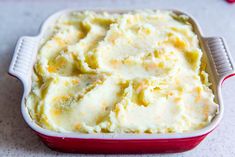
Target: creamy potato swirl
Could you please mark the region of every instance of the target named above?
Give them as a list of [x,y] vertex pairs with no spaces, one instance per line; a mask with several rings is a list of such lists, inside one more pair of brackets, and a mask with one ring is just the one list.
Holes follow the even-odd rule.
[[199,45],[198,37],[193,31],[192,26],[188,21],[186,16],[179,16],[169,11],[139,11],[121,14],[86,12],[74,12],[61,16],[56,22],[52,35],[47,39],[39,50],[32,78],[32,89],[27,98],[26,105],[33,120],[43,128],[60,132],[102,133],[158,133],[187,132],[206,127],[218,111],[218,106],[214,101],[214,97],[208,81],[207,74],[201,66],[202,51]]

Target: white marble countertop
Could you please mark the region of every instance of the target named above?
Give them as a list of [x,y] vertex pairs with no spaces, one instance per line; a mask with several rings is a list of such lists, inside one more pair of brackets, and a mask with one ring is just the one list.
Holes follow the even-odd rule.
[[[119,1],[115,0],[109,1],[101,0],[93,1],[89,0],[79,1],[60,0],[47,2],[45,1],[3,1],[0,1],[0,60],[0,156],[22,156],[78,156],[78,154],[68,154],[56,152],[48,149],[28,127],[23,120],[20,111],[20,103],[22,92],[22,87],[20,82],[7,74],[8,67],[14,50],[15,43],[20,36],[27,35],[36,35],[40,25],[47,16],[58,10],[68,8],[83,8],[87,9],[92,8],[151,8],[155,9],[160,8],[176,8],[188,12],[196,18],[201,26],[205,36],[222,36],[226,39],[234,59],[235,57],[235,4],[231,5],[222,0],[195,1],[183,0],[180,1],[176,0],[169,1],[159,0],[141,0],[135,1],[127,0]],[[159,155],[160,156],[188,156],[193,157],[204,156],[202,157],[211,156],[215,157],[220,156],[230,157],[235,155],[235,99],[234,95],[235,91],[235,77],[228,80],[224,83],[222,91],[225,107],[225,112],[224,117],[219,127],[204,140],[199,146],[192,150],[184,153]]]

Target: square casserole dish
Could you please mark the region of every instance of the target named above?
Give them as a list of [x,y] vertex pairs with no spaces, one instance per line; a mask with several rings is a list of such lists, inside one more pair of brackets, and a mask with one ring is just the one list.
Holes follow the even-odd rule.
[[[221,86],[224,80],[234,75],[235,76],[234,65],[224,39],[220,37],[205,37],[201,34],[200,28],[194,19],[186,13],[175,10],[169,10],[178,15],[185,15],[189,17],[189,21],[193,27],[193,31],[197,34],[203,53],[203,57],[207,64],[207,71],[209,75],[209,79],[212,84],[212,89],[215,96],[215,100],[219,105],[219,114],[217,114],[209,125],[202,129],[187,133],[152,134],[130,134],[101,133],[93,134],[71,133],[60,133],[42,128],[35,123],[31,118],[28,112],[25,104],[25,100],[31,89],[31,77],[33,70],[34,63],[36,60],[37,53],[41,45],[41,41],[47,37],[52,30],[56,20],[63,14],[68,14],[74,11],[83,11],[78,9],[76,10],[64,10],[51,15],[42,25],[39,35],[33,37],[25,36],[20,38],[17,43],[12,61],[8,73],[22,81],[24,91],[21,103],[21,110],[24,120],[28,125],[41,139],[49,148],[65,152],[94,153],[162,153],[181,152],[189,150],[196,146],[212,131],[217,127],[222,118],[224,109],[221,93]],[[104,11],[112,13],[124,13],[131,10],[92,10],[98,12]]]

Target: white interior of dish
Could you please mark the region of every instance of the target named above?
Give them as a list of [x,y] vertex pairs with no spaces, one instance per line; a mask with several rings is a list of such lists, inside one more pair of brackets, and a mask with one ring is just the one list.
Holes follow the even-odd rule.
[[[65,138],[65,137],[76,138],[84,138],[107,139],[163,139],[182,138],[186,138],[198,136],[208,133],[216,127],[220,121],[222,117],[224,110],[223,104],[221,96],[221,84],[225,76],[220,78],[216,75],[215,70],[211,65],[211,59],[209,54],[208,56],[208,48],[207,48],[203,37],[199,27],[195,20],[189,15],[179,11],[171,10],[177,14],[183,14],[189,16],[195,32],[197,33],[200,43],[202,49],[204,53],[204,57],[207,62],[207,71],[209,75],[210,82],[212,83],[212,88],[215,96],[215,100],[219,105],[219,113],[214,117],[212,121],[209,125],[202,129],[187,133],[179,133],[157,134],[134,134],[128,133],[124,134],[108,133],[86,134],[80,133],[61,133],[45,129],[36,124],[31,118],[25,105],[25,98],[29,93],[31,89],[31,79],[33,64],[31,65],[29,75],[25,76],[25,78],[21,80],[24,86],[24,92],[21,104],[21,110],[24,118],[27,123],[32,129],[41,134],[49,136],[53,136]],[[54,14],[47,19],[42,26],[40,32],[38,36],[33,37],[38,43],[36,48],[33,56],[32,61],[35,62],[38,49],[41,45],[44,40],[49,36],[54,24],[58,17],[62,14],[66,14],[72,11],[82,11],[80,10],[64,10]],[[106,10],[104,11],[111,12],[116,12],[123,13],[131,10],[122,10],[112,11]],[[104,10],[94,10],[98,12]]]

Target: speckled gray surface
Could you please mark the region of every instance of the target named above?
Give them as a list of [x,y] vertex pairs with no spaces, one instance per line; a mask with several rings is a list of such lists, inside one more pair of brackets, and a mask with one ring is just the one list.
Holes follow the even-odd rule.
[[[217,0],[199,1],[192,3],[192,1],[184,0],[179,1],[175,0],[167,2],[163,0],[158,1],[152,0],[145,0],[133,1],[129,0],[123,1],[119,1],[115,0],[111,1],[103,1],[105,0],[95,1],[88,0],[82,1],[52,1],[48,2],[36,1],[17,1],[0,1],[0,88],[0,156],[55,156],[78,156],[78,154],[67,154],[55,152],[47,148],[27,126],[23,120],[20,111],[20,101],[22,93],[22,87],[20,82],[7,74],[8,67],[11,59],[16,41],[20,36],[27,35],[36,35],[40,25],[47,16],[58,10],[71,7],[76,8],[155,8],[174,8],[183,10],[191,14],[197,19],[201,26],[203,31],[206,36],[221,36],[225,37],[234,59],[235,57],[235,4],[231,5],[228,4],[222,0]],[[204,156],[202,157],[211,156],[215,157],[220,156],[230,157],[235,156],[235,99],[234,95],[235,91],[235,77],[225,82],[222,90],[225,107],[225,112],[223,120],[217,129],[212,133],[197,147],[193,150],[188,152],[177,154],[172,154],[158,155],[161,156],[188,156],[193,157]]]

